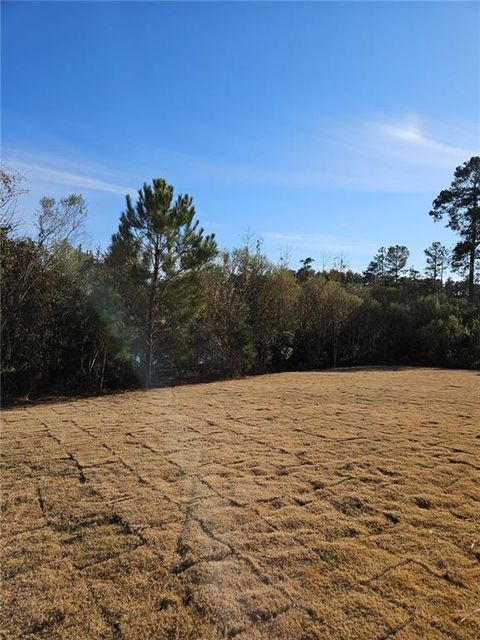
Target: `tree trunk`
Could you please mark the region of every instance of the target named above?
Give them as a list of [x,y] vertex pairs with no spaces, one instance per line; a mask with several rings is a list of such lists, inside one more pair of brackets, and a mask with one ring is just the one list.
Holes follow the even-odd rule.
[[146,362],[146,368],[145,383],[146,387],[150,387],[152,379],[152,362],[153,358],[152,345],[153,333],[151,329],[151,322],[149,318],[149,325],[147,341]]
[[337,367],[338,341],[338,332],[336,327],[334,325],[333,336],[333,368],[336,369]]
[[102,367],[100,381],[99,387],[99,391],[102,392],[104,383],[106,365],[108,346],[108,339],[106,338],[105,337],[104,348],[102,363]]
[[475,268],[475,244],[476,243],[472,242],[472,247],[470,251],[469,262],[468,288],[468,296],[470,303],[473,303],[474,295],[474,290]]
[[477,223],[478,209],[478,200],[476,196],[475,199],[472,215],[472,225],[471,244],[469,258],[468,292],[469,301],[473,304],[474,296],[475,267],[475,263],[478,235]]
[[152,383],[153,355],[153,344],[154,332],[153,328],[154,318],[154,306],[159,270],[159,250],[158,237],[156,240],[154,251],[154,261],[151,285],[150,288],[147,321],[147,340],[146,363],[146,386],[150,387]]

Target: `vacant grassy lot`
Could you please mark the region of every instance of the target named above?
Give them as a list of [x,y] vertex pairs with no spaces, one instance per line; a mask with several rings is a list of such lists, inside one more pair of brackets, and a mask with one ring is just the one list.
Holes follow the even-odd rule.
[[294,373],[40,405],[6,411],[3,415],[2,454],[3,521],[1,638],[85,639],[96,638],[134,640],[235,638],[239,640],[462,639],[480,637],[480,506],[478,484],[480,461],[480,374],[473,372],[425,370]]

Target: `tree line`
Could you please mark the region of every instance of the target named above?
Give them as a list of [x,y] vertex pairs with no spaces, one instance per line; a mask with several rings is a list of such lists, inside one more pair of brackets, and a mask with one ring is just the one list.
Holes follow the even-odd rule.
[[[421,365],[480,368],[480,309],[478,275],[480,252],[480,157],[474,157],[456,169],[451,186],[438,194],[429,213],[436,220],[442,220],[460,236],[452,250],[435,241],[425,249],[426,267],[423,274],[408,266],[409,249],[401,245],[380,248],[363,274],[340,265],[316,271],[314,258],[306,257],[296,270],[284,262],[275,265],[263,254],[261,241],[248,240],[236,250],[220,251],[213,234],[207,234],[199,224],[191,196],[174,194],[173,187],[160,178],[143,185],[134,200],[129,196],[106,252],[83,250],[79,239],[87,208],[83,196],[74,194],[57,201],[47,196],[40,201],[34,238],[20,234],[16,225],[15,202],[22,190],[22,179],[13,172],[1,172],[2,195],[0,232],[2,293],[1,348],[2,401],[59,393],[86,393],[159,384],[173,378],[188,379],[355,365]],[[445,275],[450,267],[459,275],[454,279]]]

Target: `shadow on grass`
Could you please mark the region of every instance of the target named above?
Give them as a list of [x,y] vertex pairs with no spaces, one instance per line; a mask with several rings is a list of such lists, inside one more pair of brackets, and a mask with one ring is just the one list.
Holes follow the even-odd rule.
[[[453,367],[447,368],[426,366],[404,365],[358,365],[360,366],[343,367],[308,370],[294,370],[290,371],[257,373],[235,377],[222,375],[179,378],[167,378],[150,387],[146,387],[141,385],[126,387],[122,389],[108,390],[101,392],[92,392],[51,395],[44,395],[30,399],[18,398],[0,407],[2,412],[10,409],[30,407],[40,405],[80,401],[87,399],[117,396],[122,396],[127,393],[138,392],[146,392],[158,389],[171,388],[188,385],[206,384],[254,378],[267,375],[272,376],[288,373],[321,373],[325,374],[379,372],[396,372],[429,369],[433,369],[438,371],[455,369]],[[464,371],[476,372],[471,368]],[[476,374],[480,375],[479,370]]]

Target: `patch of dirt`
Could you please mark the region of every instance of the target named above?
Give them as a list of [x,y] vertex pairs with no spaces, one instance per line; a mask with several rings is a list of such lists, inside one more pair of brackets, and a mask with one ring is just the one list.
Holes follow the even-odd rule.
[[465,371],[360,369],[332,372],[283,374],[15,408],[2,413],[2,606],[0,636],[5,639],[202,640],[415,640],[472,640],[480,636],[480,439],[480,387],[478,373]]

